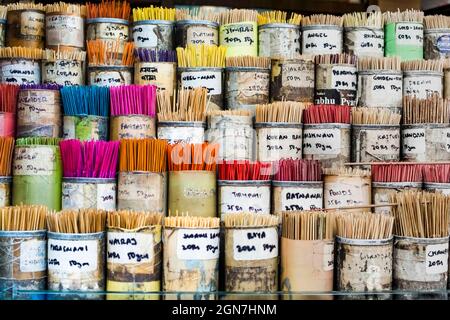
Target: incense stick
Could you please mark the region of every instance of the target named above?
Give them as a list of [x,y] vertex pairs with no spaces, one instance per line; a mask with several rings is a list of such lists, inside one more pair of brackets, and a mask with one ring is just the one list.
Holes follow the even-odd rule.
[[63,210],[59,212],[52,212],[47,215],[47,223],[49,231],[57,233],[68,233],[72,234],[85,233],[91,233],[104,232],[106,228],[106,211],[94,209],[81,209],[77,210]]
[[107,118],[109,111],[109,103],[110,99],[109,90],[107,87],[91,86],[67,86],[60,89],[63,105],[64,114],[72,116],[89,115],[103,116]]
[[119,228],[129,230],[135,230],[143,227],[161,225],[163,220],[163,214],[155,212],[137,211],[122,210],[118,211],[107,212],[107,226],[110,228]]
[[322,181],[322,167],[320,161],[316,160],[307,160],[299,159],[295,160],[291,159],[280,159],[275,165],[275,174],[273,180],[276,181]]
[[315,14],[310,16],[304,17],[301,21],[302,26],[323,25],[335,25],[341,27],[343,26],[343,18],[338,16],[331,15],[325,14]]
[[39,60],[43,58],[43,49],[24,47],[3,47],[5,48],[0,48],[0,58],[19,58],[28,59]]
[[86,2],[87,17],[88,19],[99,18],[116,18],[120,19],[129,20],[131,10],[130,5],[128,1],[112,0],[102,0],[101,3],[96,4],[96,3]]
[[430,183],[450,183],[450,164],[434,164],[432,165],[425,165],[421,168],[423,168],[423,177],[425,182]]
[[400,58],[395,56],[396,57],[382,57],[384,58],[376,57],[362,57],[358,59],[358,70],[362,71],[365,70],[390,70],[401,71],[401,62]]
[[133,11],[133,21],[152,20],[163,20],[174,21],[175,17],[176,9],[172,8],[159,7],[155,7],[152,5],[153,6],[142,8],[134,8]]
[[431,123],[450,123],[450,109],[449,100],[440,98],[437,94],[433,94],[430,98],[424,99],[419,99],[415,97],[407,96],[403,96],[403,115],[402,119],[404,124]]
[[306,240],[310,241],[315,240],[334,240],[336,225],[335,219],[336,215],[334,212],[316,211],[302,211],[300,212],[283,212],[282,219],[282,237],[293,240]]
[[224,226],[227,228],[253,227],[275,227],[279,225],[280,220],[279,216],[275,215],[262,214],[246,213],[229,213],[223,216]]
[[15,142],[13,137],[0,137],[0,176],[10,176],[11,174],[11,168],[14,146]]
[[17,104],[18,93],[20,89],[20,87],[16,85],[8,84],[0,84],[0,112],[13,113],[15,113]]
[[271,58],[269,57],[264,57],[244,56],[239,56],[235,57],[227,57],[225,61],[226,68],[227,67],[238,67],[255,68],[259,68],[270,69],[271,63]]
[[220,228],[220,218],[204,217],[199,217],[193,216],[183,215],[181,216],[171,216],[165,217],[164,222],[164,227],[167,228]]
[[356,12],[345,14],[343,16],[343,23],[344,27],[357,27],[374,28],[379,29],[383,28],[383,17],[381,11],[375,12]]
[[206,121],[206,117],[208,97],[207,98],[208,89],[204,88],[197,88],[193,89],[180,89],[178,92],[178,100],[175,106],[171,100],[168,92],[157,92],[158,114],[158,121]]
[[424,23],[425,29],[443,29],[450,28],[450,17],[442,15],[428,15],[430,16],[425,16],[423,21]]
[[415,10],[408,9],[404,11],[400,11],[400,9],[397,10],[399,11],[394,12],[388,11],[383,13],[383,17],[385,24],[403,22],[416,22],[423,23],[424,13],[423,11]]
[[353,107],[352,110],[352,124],[356,124],[385,125],[400,125],[401,115],[390,111],[383,108],[373,108],[357,107]]
[[157,87],[153,85],[127,85],[123,86],[110,87],[111,116],[130,115],[146,115],[154,117],[156,113],[156,93]]
[[288,19],[288,13],[284,11],[264,11],[266,12],[259,13],[257,18],[258,24],[258,25],[262,25],[276,23],[283,23],[287,24],[300,25],[301,19],[302,19],[302,15],[295,13],[291,12]]
[[350,124],[351,118],[351,106],[327,105],[313,105],[304,110],[304,116],[303,114],[305,124],[318,123],[343,123]]
[[258,14],[256,10],[242,9],[232,9],[221,13],[220,18],[220,24],[222,25],[234,23],[245,22],[257,22],[257,20]]
[[43,59],[47,61],[66,60],[85,61],[86,59],[86,52],[84,51],[76,51],[56,50],[46,49],[43,53]]
[[242,180],[246,181],[255,180],[270,180],[271,176],[271,163],[266,162],[262,162],[238,161],[224,161],[218,164],[218,180]]
[[370,212],[360,212],[356,213],[352,212],[353,213],[340,213],[336,214],[336,235],[340,237],[352,239],[365,239],[370,240],[389,239],[393,237],[394,217],[386,214],[374,214]]
[[167,141],[156,139],[124,139],[120,141],[119,166],[120,172],[131,172],[135,171],[152,172],[163,172],[167,171],[166,164]]
[[87,40],[87,52],[89,61],[89,65],[93,66],[116,65],[127,66],[131,67],[134,63],[134,42],[126,42],[123,49],[122,57],[119,60],[119,54],[121,43],[119,40],[113,41],[107,41],[96,39],[98,40]]
[[8,10],[7,6],[2,6],[1,4],[0,9],[0,19],[6,20],[7,14],[7,10]]
[[46,218],[48,210],[46,206],[32,205],[21,205],[19,206],[13,206],[0,208],[0,231],[31,231],[46,230]]
[[160,50],[144,48],[136,48],[135,51],[135,57],[138,61],[143,62],[177,62],[176,51],[172,50]]
[[75,15],[85,17],[87,12],[86,7],[85,5],[81,5],[62,2],[56,2],[52,4],[47,4],[45,8],[47,14],[48,13],[54,13]]
[[41,145],[58,146],[61,140],[60,138],[40,137],[29,137],[25,138],[18,138],[16,141],[16,146],[35,145]]
[[26,2],[16,2],[18,3],[8,4],[7,9],[8,7],[8,11],[23,10],[34,10],[45,11],[45,5],[40,3]]
[[401,67],[403,71],[415,71],[419,70],[422,71],[427,71],[442,72],[443,70],[443,61],[441,60],[408,60],[410,61],[405,61],[401,63]]
[[330,175],[351,176],[360,176],[358,177],[370,176],[371,174],[369,170],[359,169],[361,168],[343,167],[334,167],[330,168],[323,168],[323,171],[324,175]]
[[267,122],[281,122],[298,123],[302,123],[303,111],[307,108],[313,104],[309,103],[295,102],[287,101],[281,102],[274,102],[270,104],[264,104],[256,106],[256,123]]
[[422,166],[420,165],[394,164],[375,164],[371,166],[372,174],[372,181],[375,182],[422,182]]
[[226,47],[222,46],[207,45],[201,44],[203,45],[189,45],[185,48],[180,48],[180,47],[176,49],[178,61],[178,67],[214,67],[221,68],[225,67],[225,59]]
[[316,65],[319,64],[351,64],[356,65],[357,57],[357,56],[349,54],[344,53],[342,54],[332,54],[318,55],[315,57],[315,61]]
[[206,171],[216,171],[219,144],[210,144],[206,143],[200,144],[184,144],[180,143],[172,145],[168,145],[167,151],[168,155],[168,163],[169,171],[183,171],[187,170]]
[[213,9],[201,7],[191,7],[188,9],[176,9],[176,20],[179,21],[185,20],[204,21],[209,21],[219,23],[220,21],[220,13],[217,13],[212,10]]

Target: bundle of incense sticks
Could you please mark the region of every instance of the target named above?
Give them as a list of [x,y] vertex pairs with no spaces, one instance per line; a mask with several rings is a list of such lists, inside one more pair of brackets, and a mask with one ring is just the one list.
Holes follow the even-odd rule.
[[206,21],[210,21],[218,23],[220,22],[220,14],[215,12],[211,9],[210,8],[198,7],[192,7],[194,8],[184,9],[176,9],[176,20],[178,21],[185,20]]
[[333,240],[335,235],[336,223],[336,213],[332,212],[316,211],[302,211],[300,212],[283,212],[282,219],[282,237],[293,240]]
[[115,178],[116,174],[118,161],[119,143],[114,141],[109,142],[101,141],[88,141],[84,142],[74,139],[60,141],[61,154],[63,169],[63,177],[70,177],[103,178]]
[[206,119],[207,105],[209,101],[207,95],[209,90],[205,88],[197,88],[193,89],[180,89],[178,92],[178,102],[174,105],[171,100],[168,92],[157,92],[158,116],[158,121],[205,121]]
[[18,3],[8,4],[8,11],[23,10],[34,10],[45,11],[45,5],[40,3],[28,2],[16,2]]
[[229,213],[224,216],[224,226],[228,228],[238,227],[275,227],[279,225],[280,219],[279,215],[260,214],[248,213]]
[[326,175],[331,175],[352,176],[357,176],[362,177],[371,175],[370,170],[366,170],[358,168],[346,167],[333,167],[331,168],[323,168],[323,174]]
[[401,115],[390,111],[383,108],[375,108],[357,107],[353,107],[351,112],[352,120],[352,124],[372,124],[376,125],[379,124],[400,125]]
[[444,99],[440,98],[437,94],[435,94],[429,98],[425,99],[419,99],[415,97],[407,96],[403,96],[403,115],[402,119],[404,124],[429,123],[450,123],[450,112],[449,99]]
[[177,62],[176,51],[172,50],[160,50],[144,48],[136,48],[135,51],[135,57],[138,61],[143,62]]
[[180,144],[168,145],[167,149],[168,153],[168,163],[169,171],[184,171],[188,170],[205,171],[216,171],[219,144],[210,144],[206,143],[200,144]]
[[372,172],[372,181],[375,182],[422,182],[422,165],[398,164],[373,164],[371,168]]
[[102,210],[94,209],[80,209],[78,210],[63,210],[59,212],[52,212],[47,215],[47,225],[49,231],[59,233],[91,233],[104,232],[106,228],[106,224],[107,212]]
[[64,114],[72,116],[87,115],[94,115],[107,117],[109,112],[110,93],[108,87],[90,86],[67,86],[60,89],[63,104]]
[[298,123],[302,123],[303,111],[307,108],[313,104],[309,103],[287,101],[280,102],[275,102],[268,104],[262,104],[256,106],[256,123],[267,122],[281,122]]
[[133,21],[152,20],[163,20],[174,21],[175,19],[176,9],[172,8],[159,7],[155,7],[152,5],[153,6],[142,8],[134,8],[133,11]]
[[16,146],[33,145],[51,145],[58,146],[61,140],[60,138],[40,137],[29,137],[25,138],[18,138],[16,141]]
[[320,161],[316,160],[307,160],[299,159],[295,160],[291,159],[281,159],[275,164],[275,168],[274,181],[322,181],[322,167]]
[[301,21],[302,26],[321,25],[335,25],[341,27],[343,26],[343,19],[342,17],[326,14],[315,14],[310,16],[304,17]]
[[220,23],[221,25],[234,23],[245,22],[257,22],[258,13],[256,10],[244,9],[232,9],[221,13],[220,18]]
[[401,63],[401,67],[403,71],[414,71],[418,70],[425,71],[429,71],[442,72],[443,70],[443,61],[441,60],[411,60],[409,61],[404,61]]
[[7,12],[7,6],[0,6],[0,19],[6,20]]
[[439,29],[450,28],[450,17],[442,15],[430,15],[424,17],[424,25],[426,29]]
[[137,211],[122,210],[116,211],[108,212],[107,217],[107,224],[109,228],[120,228],[129,230],[133,230],[144,227],[149,226],[157,225],[161,225],[163,220],[163,216],[161,213],[157,213],[142,211]]
[[0,112],[13,113],[15,113],[17,104],[18,93],[20,89],[20,87],[16,85],[8,84],[0,84]]
[[270,69],[271,63],[271,58],[269,57],[265,57],[243,56],[238,56],[236,57],[227,57],[225,61],[226,68],[227,67],[240,67],[259,68]]
[[430,183],[450,183],[450,164],[434,164],[432,165],[423,165],[423,178],[425,182]]
[[450,196],[446,196],[440,193],[434,193],[408,190],[397,193],[392,193],[390,201],[398,205],[393,206],[393,214],[395,218],[394,229],[394,235],[399,236],[421,238],[433,238],[448,237],[449,233],[448,229],[449,223],[450,201]]
[[86,16],[86,6],[84,5],[73,4],[62,2],[57,2],[55,3],[46,5],[46,12],[49,13],[53,13],[53,12],[57,13],[72,14],[70,15],[82,16],[82,17]]
[[254,162],[246,161],[224,161],[218,164],[218,180],[270,180],[271,176],[271,163],[258,161]]
[[357,56],[344,53],[342,54],[333,54],[319,55],[315,57],[315,63],[318,64],[351,64],[355,65],[357,61]]
[[141,171],[148,172],[165,172],[167,169],[166,164],[167,140],[151,139],[124,139],[120,141],[119,166],[119,172],[126,172]]
[[123,86],[110,87],[110,92],[111,116],[130,115],[146,115],[154,117],[156,113],[156,93],[157,87],[153,85],[127,85]]
[[181,215],[179,216],[169,216],[164,218],[164,227],[167,228],[220,228],[220,218],[212,217],[200,217],[185,215]]
[[13,206],[0,208],[0,231],[31,231],[46,230],[46,219],[48,210],[46,206],[32,205],[21,205],[19,206]]
[[124,47],[123,52],[121,59],[119,59],[119,52],[121,44],[119,40],[113,41],[107,41],[96,39],[98,40],[87,40],[87,52],[89,61],[89,65],[94,65],[103,66],[108,65],[133,66],[134,62],[134,42],[127,42]]
[[301,19],[302,19],[302,15],[295,13],[290,13],[288,19],[288,13],[283,11],[264,11],[266,12],[259,13],[257,18],[258,24],[259,25],[269,24],[274,23],[284,23],[296,25],[300,25]]
[[191,44],[184,48],[179,47],[176,49],[178,61],[178,67],[216,67],[221,68],[225,67],[225,59],[226,47],[222,46],[208,45],[193,45]]
[[43,53],[43,59],[48,61],[65,60],[85,61],[86,57],[86,52],[84,51],[76,51],[56,50],[46,49]]
[[403,22],[419,22],[419,23],[423,22],[424,14],[424,12],[418,10],[408,9],[404,11],[400,11],[400,9],[399,8],[397,12],[393,12],[389,11],[383,13],[383,17],[385,24]]
[[351,106],[327,105],[314,105],[309,107],[304,110],[304,123],[308,124],[315,123],[342,123],[351,124]]
[[210,110],[212,111],[208,111],[207,116],[250,116],[252,115],[251,111],[247,110]]
[[11,168],[14,146],[15,141],[13,137],[0,137],[0,176],[10,176],[11,174]]
[[0,58],[19,58],[28,59],[39,60],[43,58],[43,49],[24,47],[2,47],[4,48],[0,48]]
[[343,15],[343,23],[344,27],[359,27],[374,28],[379,29],[383,28],[383,17],[380,11],[374,12],[356,12],[350,13]]
[[401,60],[396,56],[394,57],[362,57],[358,59],[358,70],[392,70],[401,71]]
[[96,3],[86,2],[87,16],[88,19],[99,18],[115,18],[128,20],[130,16],[131,9],[128,1],[104,0],[102,0],[101,3],[96,4]]
[[340,213],[336,214],[336,235],[340,237],[354,239],[389,239],[393,237],[394,217],[386,214],[374,214],[370,212],[350,212],[346,213]]

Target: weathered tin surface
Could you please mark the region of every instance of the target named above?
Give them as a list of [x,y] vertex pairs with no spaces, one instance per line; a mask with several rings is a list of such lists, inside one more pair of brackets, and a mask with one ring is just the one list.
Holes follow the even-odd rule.
[[423,186],[424,190],[426,190],[432,192],[439,192],[444,194],[445,195],[450,195],[450,183],[436,183],[424,182]]
[[301,50],[300,40],[301,41],[300,33],[301,35],[300,26],[286,23],[270,23],[258,27],[258,31],[259,35],[258,40],[259,56],[274,58],[292,58],[300,54]]
[[50,13],[46,13],[45,24],[45,28],[46,48],[57,50],[59,49],[68,51],[73,50],[82,50],[84,47],[84,18],[78,15],[58,12],[54,12]]
[[7,20],[5,19],[0,19],[0,47],[5,47],[5,43],[6,27]]
[[[355,206],[371,205],[371,176],[356,176],[334,175],[324,175],[324,207],[325,209]],[[367,209],[352,209],[346,211],[367,211]]]
[[352,162],[365,162],[378,161],[382,162],[387,161],[400,161],[400,150],[401,146],[400,141],[400,125],[358,125],[352,124],[352,145],[351,149],[352,153]]
[[354,55],[358,57],[384,57],[384,30],[367,27],[345,27],[344,30],[344,52],[350,54]]
[[24,9],[22,10],[8,10],[7,15],[6,42],[6,47],[18,47],[39,48],[44,49],[45,23],[45,12],[40,10],[30,9]]
[[444,59],[450,57],[450,29],[424,29],[424,59]]
[[285,211],[303,211],[319,209],[323,208],[323,181],[275,181],[271,182],[273,186],[272,191],[273,204],[272,209],[272,214],[280,215]]
[[357,100],[357,69],[355,65],[349,64],[316,64],[315,83],[315,104],[326,104],[341,105],[356,106]]
[[132,37],[136,48],[145,48],[161,50],[173,50],[174,48],[173,44],[174,32],[174,21],[158,20],[143,20],[134,22],[132,30]]
[[[392,203],[390,199],[393,194],[397,193],[406,189],[411,190],[422,190],[422,182],[372,182],[372,197],[374,205],[380,205]],[[375,213],[381,213],[392,214],[392,206],[386,206],[384,207],[375,207],[374,210]]]
[[62,209],[98,209],[110,211],[116,210],[116,191],[117,187],[115,178],[63,178],[62,187]]
[[111,127],[110,140],[137,139],[156,138],[156,118],[145,115],[131,115],[111,116]]
[[83,141],[94,140],[99,140],[108,141],[108,117],[96,116],[90,115],[85,116],[63,116],[63,139],[78,139]]
[[199,121],[159,121],[157,127],[157,133],[158,139],[163,139],[168,140],[169,144],[182,143],[198,144],[205,142],[205,131],[206,123]]

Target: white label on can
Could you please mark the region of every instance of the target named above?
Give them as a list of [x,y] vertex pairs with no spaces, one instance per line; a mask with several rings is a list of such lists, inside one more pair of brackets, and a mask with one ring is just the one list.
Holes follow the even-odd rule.
[[145,25],[141,25],[133,27],[133,39],[136,47],[139,48],[152,48],[157,47],[158,41],[157,35],[155,31],[157,27],[156,25],[147,24]]
[[319,209],[323,207],[323,188],[313,188],[291,187],[283,187],[281,191],[281,206],[280,211],[299,211]]
[[258,155],[260,161],[277,161],[283,158],[302,159],[302,128],[260,128],[257,130],[258,136]]
[[270,186],[223,186],[220,187],[221,197],[220,206],[222,214],[241,212],[247,212],[265,214],[270,214]]
[[420,99],[425,99],[435,94],[442,96],[443,84],[443,78],[439,76],[429,76],[423,75],[411,76],[405,75],[404,80],[404,96],[414,96]]
[[41,123],[49,120],[48,117],[53,118],[52,114],[59,112],[59,110],[55,110],[55,97],[56,93],[51,91],[37,90],[24,90],[20,91],[17,102],[17,107],[18,119],[21,119],[22,124],[27,123]]
[[330,271],[334,269],[334,244],[332,243],[328,243],[323,245],[323,271]]
[[357,78],[356,67],[352,66],[332,66],[331,87],[332,89],[341,90],[357,90]]
[[282,68],[281,72],[282,76],[282,87],[307,88],[314,88],[314,83],[315,79],[314,74],[314,68],[309,69],[307,68],[308,64],[290,63],[288,64],[282,64]]
[[91,72],[91,77],[90,82],[92,85],[101,86],[118,86],[127,83],[126,79],[122,79],[121,73],[117,71],[101,71],[97,72]]
[[1,82],[21,85],[22,84],[39,84],[41,75],[40,74],[40,67],[38,62],[36,62],[25,60],[14,60],[11,62],[5,60],[1,64],[1,71],[2,77]]
[[116,184],[114,183],[110,183],[106,184],[97,184],[97,209],[105,210],[110,211],[116,210]]
[[366,152],[372,155],[386,155],[399,154],[400,150],[400,135],[399,130],[395,131],[390,131],[386,130],[382,131],[376,130],[366,130]]
[[174,89],[175,76],[174,65],[170,63],[161,63],[139,62],[141,63],[136,63],[135,76],[137,84],[152,84],[157,86],[157,91],[168,91],[171,96],[172,96]]
[[208,94],[213,95],[217,95],[222,93],[222,80],[221,71],[193,71],[189,72],[181,72],[181,87],[184,89],[204,88],[208,89]]
[[402,129],[402,154],[421,154],[425,153],[426,148],[425,129],[421,128],[413,129]]
[[42,175],[47,176],[52,175],[55,169],[56,157],[55,152],[53,148],[49,147],[40,146],[40,147],[15,147],[13,166],[13,174],[18,175],[33,176]]
[[20,26],[21,30],[20,29],[22,35],[31,36],[44,36],[45,17],[44,13],[32,11],[22,11],[21,16]]
[[177,247],[176,245],[177,258],[181,260],[211,260],[219,258],[219,245],[220,233],[219,229],[178,229],[177,232]]
[[39,272],[47,270],[46,251],[46,241],[44,240],[30,239],[32,240],[25,240],[20,243],[20,272]]
[[276,228],[271,228],[240,229],[233,230],[233,256],[235,260],[261,260],[270,259],[278,257],[278,234]]
[[78,16],[66,15],[52,15],[46,17],[46,40],[48,45],[68,45],[78,47],[83,47],[84,35],[84,19]]
[[341,134],[340,129],[313,129],[309,128],[303,130],[303,154],[311,154],[338,155],[340,152],[341,146]]
[[186,32],[187,40],[187,44],[192,44],[197,45],[201,44],[212,45],[218,45],[218,32],[217,28],[193,25],[188,27]]
[[426,248],[426,262],[425,260],[426,265],[425,269],[427,274],[439,274],[448,272],[448,250],[449,242],[444,243],[440,244],[427,245]]
[[375,74],[373,75],[360,75],[358,82],[358,88],[360,100],[360,104],[370,107],[377,107],[381,105],[396,106],[401,106],[403,91],[403,79],[402,75]]
[[420,23],[410,23],[400,22],[396,24],[396,40],[398,45],[404,45],[423,46],[423,25]]
[[128,264],[136,264],[151,263],[153,259],[154,246],[153,241],[153,233],[135,232],[137,233],[129,232],[107,232],[107,263]]
[[82,61],[72,60],[58,60],[54,61],[46,61],[42,63],[42,71],[43,83],[57,84],[66,86],[83,85],[84,81],[82,65]]
[[[122,42],[127,41],[129,36],[128,33],[128,25],[114,23],[104,22],[99,23],[95,23],[88,26],[88,40],[94,40],[93,35],[97,39],[110,39],[115,41],[119,40]],[[92,31],[95,30],[96,34],[92,35]]]
[[347,37],[353,37],[350,39],[354,41],[354,45],[353,49],[355,54],[359,56],[365,56],[383,57],[384,53],[384,32],[381,30],[355,30],[347,33]]
[[303,30],[302,45],[302,54],[337,54],[342,53],[342,30],[336,29],[314,29],[312,30]]
[[80,273],[94,271],[97,269],[98,261],[98,240],[66,240],[48,239],[48,269],[50,270],[74,273]]
[[363,195],[362,185],[357,183],[332,182],[330,183],[325,183],[324,191],[326,194],[326,199],[325,208],[334,208],[350,206],[355,206],[365,204],[363,199],[367,198]]
[[168,140],[169,144],[181,143],[189,143],[194,144],[203,143],[205,139],[204,138],[204,127],[162,127],[158,126],[157,132],[158,136],[158,139],[163,139]]

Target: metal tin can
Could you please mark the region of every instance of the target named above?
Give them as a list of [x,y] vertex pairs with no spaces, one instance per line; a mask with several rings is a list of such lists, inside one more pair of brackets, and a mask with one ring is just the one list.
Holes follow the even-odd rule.
[[421,22],[400,21],[385,24],[385,57],[395,56],[399,56],[400,60],[404,61],[411,60],[423,59],[423,23]]
[[11,187],[12,177],[10,176],[0,176],[0,207],[3,207],[10,206],[11,200],[10,202],[11,194]]
[[357,70],[356,65],[350,64],[316,64],[315,83],[315,104],[324,104],[341,105],[356,106],[357,100]]
[[175,47],[180,47],[184,48],[190,45],[199,45],[203,44],[208,45],[219,45],[219,25],[217,22],[200,20],[182,20],[176,21],[175,28]]
[[445,70],[444,68],[444,98],[446,99],[450,98],[450,68],[446,68]]
[[137,139],[156,138],[156,121],[155,117],[151,117],[146,115],[134,115],[130,114],[128,115],[112,116],[111,119],[110,140],[112,141],[126,139]]
[[132,84],[132,78],[133,68],[125,66],[88,66],[88,85],[105,86],[109,87],[112,86],[128,85]]
[[432,192],[437,192],[442,193],[445,195],[450,195],[450,183],[438,183],[424,182],[423,186],[424,190],[426,190]]
[[[357,206],[371,205],[371,176],[357,176],[335,175],[324,175],[324,208],[328,209],[344,207]],[[363,209],[350,209],[349,211],[368,211]]]
[[92,19],[86,19],[86,40],[119,41],[120,45],[118,51],[118,58],[120,59],[123,53],[124,47],[126,43],[129,39],[129,21],[124,19],[112,18],[96,18]]
[[302,54],[320,55],[321,54],[338,54],[343,53],[343,28],[335,25],[314,25],[310,26],[302,26]]
[[158,139],[163,139],[168,140],[169,144],[182,143],[198,144],[205,142],[205,131],[206,123],[199,121],[159,121],[157,127],[157,133]]
[[111,211],[116,210],[116,178],[72,178],[64,177],[62,184],[62,209],[97,209]]
[[287,211],[303,211],[314,210],[323,208],[323,181],[273,181],[272,183],[272,198],[273,200],[272,213],[281,216],[282,212]]
[[220,25],[219,34],[219,43],[227,48],[226,53],[226,57],[241,56],[258,56],[258,27],[256,21],[243,21],[241,22],[225,24]]
[[59,49],[68,51],[73,50],[82,50],[84,47],[84,21],[83,17],[76,14],[63,13],[59,12],[53,12],[49,13],[46,13],[45,21],[46,39],[46,48],[58,50]]
[[108,141],[108,117],[90,115],[82,116],[84,115],[76,116],[67,116],[67,115],[63,117],[63,139],[78,139],[82,141],[95,140],[99,140]]
[[135,21],[133,24],[132,33],[133,40],[136,48],[145,48],[161,50],[173,50],[174,26],[174,22],[165,20],[143,20],[139,21]]
[[[372,197],[374,205],[380,205],[387,204],[391,203],[390,197],[394,194],[407,189],[410,190],[422,190],[422,182],[372,182]],[[379,213],[392,214],[392,206],[386,206],[384,207],[375,207],[374,210],[375,213]]]
[[67,86],[84,85],[85,83],[84,65],[84,61],[72,60],[67,60],[60,59],[53,61],[43,60],[42,65],[42,83],[47,84],[55,84],[63,86]]
[[434,94],[440,95],[438,97],[443,97],[443,72],[423,71],[404,71],[403,84],[403,96],[414,96],[419,99],[425,99],[429,97]]
[[168,91],[171,101],[173,96],[176,89],[176,81],[177,83],[176,74],[177,64],[174,62],[135,62],[134,77],[134,83],[140,85],[156,85],[158,91]]
[[19,85],[34,84],[41,84],[41,75],[40,62],[38,61],[20,58],[12,58],[10,59],[4,59],[0,61],[1,82],[6,83]]
[[45,12],[40,10],[32,9],[22,9],[20,10],[8,10],[7,15],[6,45],[8,47],[17,47],[40,48],[40,49],[44,48],[45,24]]
[[424,29],[424,59],[444,59],[450,57],[450,28],[446,28],[442,29]]
[[301,47],[300,43],[301,39],[301,33],[299,25],[284,23],[272,23],[259,26],[258,29],[259,36],[258,38],[259,56],[274,58],[284,58],[289,59],[299,55],[301,51]]
[[350,54],[360,57],[384,57],[384,30],[368,27],[344,27],[344,52]]
[[5,42],[6,28],[7,20],[5,19],[0,19],[0,47],[5,47]]

